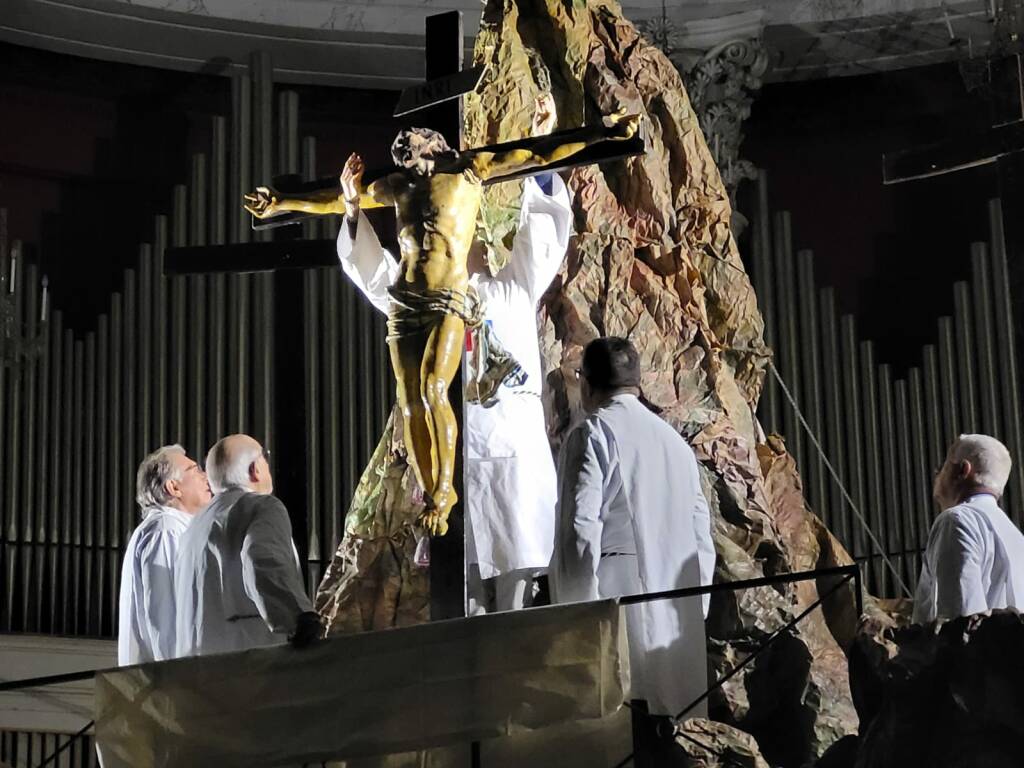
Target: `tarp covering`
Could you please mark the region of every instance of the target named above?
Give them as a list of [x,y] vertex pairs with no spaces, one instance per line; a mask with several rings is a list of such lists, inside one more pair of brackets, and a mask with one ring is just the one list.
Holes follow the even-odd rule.
[[576,720],[604,718],[620,708],[628,688],[628,655],[619,607],[613,600],[476,617],[335,638],[299,652],[287,646],[128,667],[96,675],[96,737],[103,768],[154,768],[190,766],[247,767],[297,766],[307,762],[408,752],[504,736]]

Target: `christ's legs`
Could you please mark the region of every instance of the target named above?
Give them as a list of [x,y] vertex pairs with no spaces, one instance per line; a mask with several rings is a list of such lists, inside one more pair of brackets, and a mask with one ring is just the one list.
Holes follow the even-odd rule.
[[437,478],[435,463],[436,451],[434,445],[433,421],[422,393],[421,369],[431,335],[426,332],[390,340],[389,345],[393,369],[396,377],[398,402],[403,414],[403,436],[409,461],[422,488],[428,494],[432,494]]
[[435,506],[434,510],[427,510],[424,516],[424,522],[429,530],[436,535],[444,533],[447,529],[447,518],[457,499],[453,486],[458,430],[458,420],[451,406],[448,396],[448,391],[460,365],[464,341],[465,323],[458,315],[444,315],[441,323],[432,332],[423,357],[421,370],[422,394],[429,408],[429,415],[432,420],[436,449],[433,455],[436,459],[436,482],[431,493]]

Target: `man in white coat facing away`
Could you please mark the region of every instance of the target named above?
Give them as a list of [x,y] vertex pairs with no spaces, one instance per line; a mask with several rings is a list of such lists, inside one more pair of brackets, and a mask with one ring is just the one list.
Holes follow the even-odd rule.
[[176,626],[176,606],[174,596],[174,568],[180,538],[194,518],[211,500],[211,491],[205,473],[179,444],[160,447],[144,459],[137,470],[136,497],[142,513],[142,520],[129,539],[122,566],[119,606],[118,661],[122,666],[175,658]]
[[[585,348],[580,376],[583,405],[589,416],[567,436],[560,455],[558,517],[554,550],[549,577],[555,602],[583,601],[707,585],[712,582],[715,558],[708,504],[700,486],[698,466],[692,449],[674,429],[645,407],[638,398],[640,379],[639,355],[627,339],[611,337],[594,340]],[[644,700],[651,715],[677,716],[708,688],[704,622],[707,601],[699,597],[641,603],[626,608],[633,699]],[[704,706],[688,712],[687,717],[705,716]]]
[[960,435],[950,448],[945,462],[934,480],[933,495],[942,511],[932,525],[915,596],[914,619],[917,623],[954,618],[1001,608],[1024,610],[1024,536],[998,505],[1010,473],[1012,462],[1008,450],[1001,442],[987,435]]
[[236,651],[282,643],[287,638],[296,646],[305,645],[320,636],[320,622],[303,587],[288,514],[282,502],[272,495],[273,483],[266,453],[256,440],[246,435],[232,435],[219,440],[208,452],[206,464],[210,484],[216,496],[181,538],[176,573],[176,596],[178,600],[177,655],[186,656]]
[[[551,558],[556,490],[555,469],[547,434],[541,397],[542,377],[536,316],[538,302],[558,272],[572,233],[572,211],[567,187],[557,174],[545,174],[543,178],[525,178],[520,217],[509,264],[493,277],[475,254],[470,256],[471,283],[484,303],[485,320],[503,347],[518,362],[524,375],[499,387],[496,402],[487,406],[466,402],[463,428],[468,614],[520,608],[531,603],[533,577],[545,571]],[[346,201],[346,219],[338,238],[338,257],[347,276],[378,310],[388,312],[390,299],[387,289],[398,276],[398,264],[380,243],[367,217],[359,210],[357,190],[363,162],[353,154],[340,177]],[[554,103],[549,93],[537,99],[533,129],[535,135],[550,133],[555,123]]]

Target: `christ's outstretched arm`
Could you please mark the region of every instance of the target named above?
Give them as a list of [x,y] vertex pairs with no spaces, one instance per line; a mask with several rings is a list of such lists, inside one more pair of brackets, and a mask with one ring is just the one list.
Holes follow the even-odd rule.
[[589,146],[602,141],[622,141],[630,139],[639,131],[640,115],[628,115],[620,112],[605,118],[606,126],[586,128],[573,132],[572,140],[567,140],[563,133],[540,139],[529,147],[513,149],[502,152],[479,151],[472,154],[472,162],[475,173],[482,181],[493,180],[528,169],[542,171],[547,167],[557,164]]

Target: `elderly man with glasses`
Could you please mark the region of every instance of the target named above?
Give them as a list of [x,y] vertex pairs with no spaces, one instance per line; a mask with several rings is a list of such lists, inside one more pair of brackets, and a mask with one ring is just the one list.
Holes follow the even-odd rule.
[[137,473],[136,496],[143,518],[129,540],[122,567],[119,607],[118,662],[122,665],[164,660],[175,656],[176,628],[176,609],[174,593],[174,569],[180,539],[194,518],[211,500],[211,490],[204,472],[179,444],[158,448],[141,462]]
[[254,438],[240,434],[222,438],[208,452],[206,465],[214,499],[181,539],[176,578],[178,605],[177,655],[188,656],[243,650],[282,643],[286,637],[298,648],[321,636],[321,624],[304,589],[287,509],[274,495],[268,454]]

